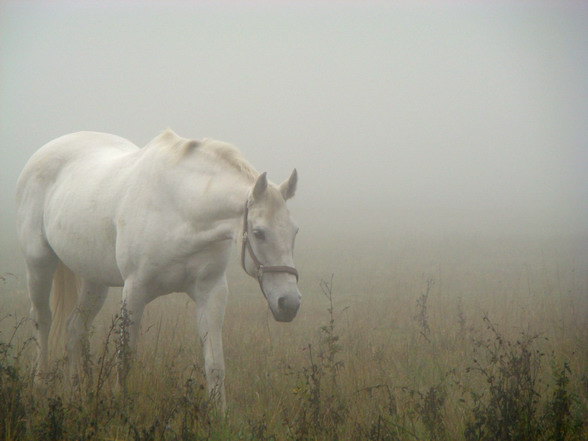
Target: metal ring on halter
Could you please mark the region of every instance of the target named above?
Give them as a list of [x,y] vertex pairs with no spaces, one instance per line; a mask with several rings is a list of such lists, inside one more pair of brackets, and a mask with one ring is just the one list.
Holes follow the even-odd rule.
[[245,209],[243,219],[243,229],[242,240],[241,261],[242,267],[247,274],[245,263],[246,249],[255,267],[256,277],[257,279],[263,294],[267,300],[267,296],[264,290],[262,280],[264,273],[269,272],[283,272],[295,275],[297,283],[299,278],[298,272],[294,267],[286,266],[266,266],[261,263],[255,254],[248,237],[248,222],[249,200],[245,202]]

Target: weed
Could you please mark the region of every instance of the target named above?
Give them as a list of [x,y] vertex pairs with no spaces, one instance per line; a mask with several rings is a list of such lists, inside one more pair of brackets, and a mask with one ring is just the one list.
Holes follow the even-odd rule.
[[[0,340],[0,441],[16,439],[20,439],[25,432],[26,428],[25,422],[26,418],[25,387],[25,376],[22,371],[19,362],[20,356],[31,341],[31,339],[26,340],[18,352],[14,354],[14,337],[24,323],[24,320],[16,320],[10,336],[7,341]],[[0,321],[7,320],[13,316],[9,315],[0,319]],[[0,331],[0,338],[2,334]]]
[[575,414],[572,409],[576,396],[568,391],[570,369],[568,363],[564,362],[562,367],[553,369],[552,376],[555,381],[555,387],[542,409],[541,398],[549,395],[539,379],[540,367],[544,354],[535,347],[538,336],[523,333],[514,341],[506,339],[496,328],[487,316],[483,318],[492,337],[477,341],[477,347],[481,352],[468,371],[480,373],[488,386],[487,392],[471,392],[473,403],[473,418],[466,426],[465,435],[466,441],[488,441],[492,440],[519,441],[533,440],[560,441],[580,439],[582,424],[580,417]]
[[50,397],[48,400],[48,409],[47,413],[35,431],[38,439],[50,441],[59,441],[65,438],[65,412],[61,397]]
[[543,419],[545,430],[546,439],[550,441],[554,441],[579,440],[582,426],[582,418],[573,412],[573,406],[577,401],[577,396],[568,391],[571,371],[568,362],[564,362],[561,367],[554,366],[552,372],[553,379],[555,380],[555,387],[551,399],[547,402]]
[[475,342],[478,354],[472,367],[467,368],[465,372],[477,372],[484,378],[488,390],[481,392],[471,392],[473,403],[473,420],[468,422],[465,432],[466,441],[480,441],[501,440],[508,441],[537,440],[540,434],[539,422],[537,412],[540,395],[537,390],[538,375],[541,357],[544,355],[532,347],[538,336],[523,333],[515,342],[506,339],[496,328],[486,314],[483,319],[491,336],[485,340],[479,340]]
[[417,398],[415,405],[415,409],[417,413],[432,441],[445,441],[447,438],[445,424],[444,406],[447,398],[447,394],[443,385],[432,386],[424,393],[417,391],[411,391],[413,396]]
[[466,318],[465,313],[463,307],[463,302],[461,297],[458,297],[457,302],[457,318],[459,329],[459,333],[458,335],[463,339],[466,335],[467,330],[466,325]]
[[192,377],[185,381],[183,394],[179,397],[177,405],[177,411],[180,421],[179,426],[180,440],[187,440],[198,439],[198,434],[209,433],[212,425],[211,410],[213,406],[212,399],[206,392],[203,384],[199,383]]
[[354,435],[353,439],[375,441],[396,441],[402,439],[402,434],[409,434],[416,439],[416,436],[401,423],[397,405],[397,398],[389,384],[379,384],[363,388],[359,392],[366,392],[371,400],[376,399],[375,394],[376,391],[383,391],[385,396],[385,404],[383,407],[384,412],[378,414],[366,424],[359,421],[355,423]]
[[[552,297],[531,299],[540,303],[530,322],[516,322],[517,327],[547,330],[550,341],[530,332],[507,338],[512,327],[500,330],[485,316],[482,336],[477,338],[475,312],[469,307],[486,299],[456,298],[450,298],[431,303],[434,286],[432,279],[425,283],[417,301],[394,295],[374,299],[362,298],[344,318],[332,278],[319,284],[318,294],[309,298],[307,306],[318,298],[323,319],[314,319],[320,313],[307,307],[303,320],[310,320],[311,325],[271,326],[274,339],[272,346],[264,346],[263,328],[245,321],[256,314],[246,305],[227,321],[226,332],[234,335],[228,339],[229,415],[219,416],[204,386],[204,375],[194,362],[190,345],[195,333],[177,328],[158,346],[148,339],[141,344],[137,360],[128,373],[127,390],[124,394],[115,391],[117,371],[126,361],[129,317],[117,316],[104,333],[92,357],[86,346],[78,381],[72,385],[63,373],[63,359],[53,364],[40,385],[34,384],[31,373],[32,356],[27,319],[16,320],[12,314],[0,322],[0,441],[28,441],[57,439],[65,441],[222,441],[320,441],[324,440],[375,441],[520,441],[578,441],[587,439],[586,415],[588,391],[583,324],[575,315],[540,315],[539,310],[559,314]],[[564,335],[553,326],[546,328],[536,324],[538,318],[551,325],[551,319],[566,319]],[[272,361],[288,358],[288,368],[273,370]],[[234,333],[242,333],[246,326],[247,345],[235,338]],[[510,304],[505,323],[516,314]],[[259,348],[264,356],[264,366],[254,364],[259,360]],[[554,351],[551,358],[543,353],[546,348]],[[244,357],[240,366],[233,356]],[[0,293],[0,310],[6,304]],[[298,354],[292,352],[292,347],[303,348]],[[441,381],[438,372],[449,372]],[[24,314],[24,303],[17,308]]]
[[339,372],[344,366],[338,355],[342,349],[336,327],[335,309],[333,299],[333,276],[329,281],[321,281],[320,286],[322,293],[328,301],[327,311],[329,315],[328,323],[320,327],[320,336],[318,353],[314,355],[312,343],[307,345],[308,365],[304,366],[301,371],[293,372],[299,382],[294,392],[299,401],[299,413],[293,421],[287,415],[284,419],[294,435],[294,440],[308,440],[317,438],[335,440],[339,439],[339,429],[348,414],[348,410],[343,399],[338,378]]
[[416,321],[419,326],[420,330],[420,334],[424,337],[427,342],[430,342],[430,335],[431,331],[429,323],[428,310],[427,304],[431,290],[434,284],[434,279],[428,278],[426,284],[426,288],[422,295],[417,298],[417,311],[414,316],[414,320]]
[[132,323],[129,311],[126,306],[126,302],[122,301],[121,313],[118,319],[119,326],[118,327],[118,335],[116,352],[118,356],[117,362],[118,383],[126,394],[127,391],[127,378],[130,368],[132,355],[130,345],[129,329]]
[[251,436],[250,441],[276,441],[276,436],[268,433],[268,426],[263,420],[255,422],[249,421],[249,425],[251,432]]

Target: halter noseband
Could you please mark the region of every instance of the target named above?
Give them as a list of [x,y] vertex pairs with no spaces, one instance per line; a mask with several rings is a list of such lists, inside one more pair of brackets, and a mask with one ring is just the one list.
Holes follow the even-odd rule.
[[298,272],[294,267],[286,266],[266,266],[261,263],[255,254],[248,237],[248,223],[249,201],[245,202],[245,209],[243,219],[242,249],[241,252],[241,261],[243,269],[247,273],[245,262],[246,250],[247,250],[256,270],[256,277],[257,279],[263,294],[267,298],[263,285],[262,280],[264,273],[274,273],[283,272],[295,275],[297,283],[299,277]]

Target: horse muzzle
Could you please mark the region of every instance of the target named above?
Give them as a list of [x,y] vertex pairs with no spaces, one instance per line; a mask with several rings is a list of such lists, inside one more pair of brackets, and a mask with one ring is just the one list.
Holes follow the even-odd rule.
[[291,322],[295,317],[300,307],[301,299],[301,294],[297,291],[291,293],[285,294],[278,297],[276,303],[269,301],[270,309],[276,321],[281,322]]

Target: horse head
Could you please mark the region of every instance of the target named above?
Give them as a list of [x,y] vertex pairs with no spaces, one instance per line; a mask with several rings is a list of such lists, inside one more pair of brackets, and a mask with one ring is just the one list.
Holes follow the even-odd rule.
[[295,195],[297,180],[297,173],[294,169],[289,179],[278,186],[269,183],[265,172],[258,176],[253,186],[245,207],[243,226],[243,239],[241,260],[244,270],[251,276],[257,278],[261,288],[275,319],[282,322],[292,321],[296,315],[301,301],[301,295],[298,286],[298,274],[294,266],[293,255],[294,243],[298,228],[291,218],[285,202]]

